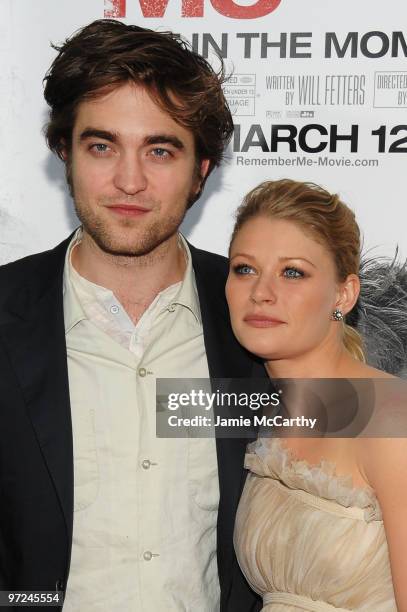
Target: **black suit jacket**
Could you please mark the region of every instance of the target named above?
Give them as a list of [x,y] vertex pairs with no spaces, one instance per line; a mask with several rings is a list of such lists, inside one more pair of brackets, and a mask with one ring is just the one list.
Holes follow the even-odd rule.
[[[62,280],[65,255],[69,238],[53,250],[38,254],[0,267],[0,590],[64,590],[68,579],[72,539],[73,511],[73,447],[63,310]],[[225,258],[191,247],[192,260],[195,273],[203,321],[204,337],[210,374],[213,378],[265,376],[264,368],[239,345],[232,334],[224,294],[227,265]],[[235,513],[244,481],[243,460],[247,439],[216,439],[219,474],[220,500],[218,519],[218,567],[221,590],[221,612],[253,612],[261,608],[260,600],[249,588],[237,564],[233,549],[232,537]],[[57,608],[43,607],[48,611]]]

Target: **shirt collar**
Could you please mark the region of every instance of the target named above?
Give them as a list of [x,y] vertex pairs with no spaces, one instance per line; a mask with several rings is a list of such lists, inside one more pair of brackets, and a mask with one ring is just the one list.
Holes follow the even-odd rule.
[[80,226],[75,233],[70,242],[66,253],[63,277],[63,300],[64,314],[65,334],[68,334],[71,329],[78,323],[87,318],[77,297],[73,286],[71,277],[72,271],[71,252],[76,243],[81,240],[82,230]]
[[185,255],[187,264],[183,280],[180,284],[177,292],[172,300],[172,304],[179,304],[189,309],[192,313],[199,324],[202,325],[202,321],[195,276],[192,265],[192,259],[189,247],[187,242],[183,235],[179,232],[179,243],[181,248],[183,248]]
[[[77,272],[73,269],[71,261],[71,253],[74,246],[81,240],[82,232],[81,226],[75,233],[67,249],[65,260],[63,280],[63,290],[64,312],[65,331],[66,335],[77,324],[81,321],[87,319],[86,315],[76,294],[72,281],[72,275]],[[179,242],[180,248],[183,248],[186,259],[186,268],[183,280],[179,284],[178,288],[170,304],[178,304],[189,309],[194,316],[198,324],[202,325],[202,321],[195,276],[192,265],[192,259],[189,247],[187,242],[183,235],[179,232]],[[168,304],[163,310],[168,309]]]

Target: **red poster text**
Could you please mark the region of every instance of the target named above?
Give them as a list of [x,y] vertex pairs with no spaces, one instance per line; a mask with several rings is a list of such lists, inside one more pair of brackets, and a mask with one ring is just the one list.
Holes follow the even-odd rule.
[[[274,11],[280,4],[282,0],[259,0],[254,4],[250,6],[243,6],[233,0],[210,0],[213,7],[218,13],[226,17],[237,19],[253,19],[263,17]],[[170,0],[128,0],[138,2],[144,18],[161,18],[165,16],[165,13]],[[204,0],[181,0],[181,17],[204,17]],[[107,18],[126,18],[126,0],[105,0],[105,7],[104,16]]]

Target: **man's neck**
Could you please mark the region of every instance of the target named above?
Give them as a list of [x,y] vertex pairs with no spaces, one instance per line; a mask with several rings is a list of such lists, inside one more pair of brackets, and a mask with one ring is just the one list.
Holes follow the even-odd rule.
[[182,280],[184,276],[186,267],[186,256],[177,234],[171,237],[148,254],[134,257],[114,255],[105,252],[84,232],[82,239],[73,249],[71,255],[71,262],[76,271],[83,277],[89,281],[112,291],[135,323],[137,322],[148,307],[162,290]]

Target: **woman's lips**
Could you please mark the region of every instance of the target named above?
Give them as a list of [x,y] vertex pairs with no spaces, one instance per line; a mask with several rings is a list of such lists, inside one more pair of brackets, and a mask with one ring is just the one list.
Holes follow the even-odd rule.
[[124,205],[118,205],[108,206],[109,210],[110,210],[116,214],[124,216],[131,216],[131,217],[143,215],[151,211],[148,209],[144,208],[133,205],[128,205],[122,204]]
[[253,327],[262,328],[275,327],[284,323],[285,322],[274,318],[258,315],[249,315],[244,318],[244,322]]

